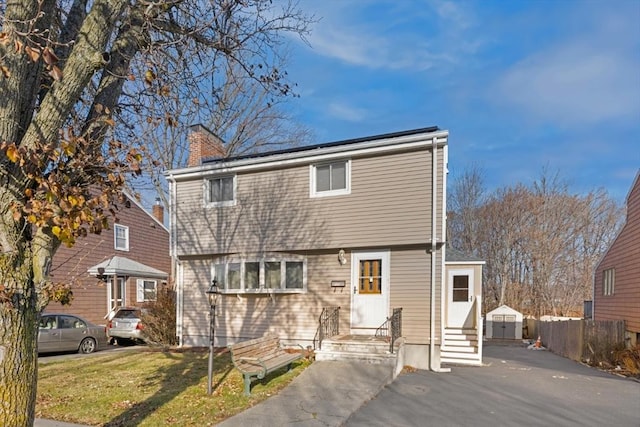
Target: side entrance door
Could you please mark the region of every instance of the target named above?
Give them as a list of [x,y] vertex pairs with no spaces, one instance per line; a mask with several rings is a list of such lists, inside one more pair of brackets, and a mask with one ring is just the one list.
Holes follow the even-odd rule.
[[121,306],[125,305],[125,278],[121,277],[113,276],[111,278],[108,290],[108,303],[109,309],[108,313],[112,312],[115,308]]
[[473,289],[474,277],[474,273],[473,269],[453,269],[448,271],[448,276],[447,281],[448,285],[447,298],[447,327],[460,328],[473,326],[473,314],[472,312],[474,300]]
[[374,334],[377,328],[381,326],[387,318],[389,311],[389,295],[390,251],[365,252],[352,252],[352,271],[351,332],[355,334]]

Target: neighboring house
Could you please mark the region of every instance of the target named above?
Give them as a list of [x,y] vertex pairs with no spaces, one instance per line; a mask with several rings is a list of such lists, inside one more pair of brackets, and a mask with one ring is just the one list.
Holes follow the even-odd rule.
[[70,284],[74,298],[71,305],[63,306],[56,302],[52,302],[46,307],[45,312],[57,312],[77,314],[97,324],[105,324],[105,317],[114,307],[125,305],[139,305],[155,299],[157,289],[168,281],[171,264],[169,253],[169,232],[163,223],[163,208],[157,203],[153,208],[153,214],[148,213],[133,197],[126,194],[127,201],[117,212],[117,223],[110,220],[109,229],[103,230],[99,235],[91,234],[79,239],[73,247],[60,246],[53,259],[50,276],[52,281]]
[[627,335],[632,346],[640,342],[640,170],[636,177],[626,200],[626,220],[620,232],[597,266],[595,272],[593,295],[593,320],[625,320]]
[[340,334],[373,335],[397,307],[401,308],[404,363],[420,368],[440,369],[440,363],[449,361],[443,341],[449,320],[457,328],[458,345],[471,346],[463,351],[474,354],[470,363],[479,364],[481,276],[477,261],[453,261],[445,267],[447,144],[448,132],[434,127],[225,159],[222,142],[199,125],[191,136],[190,166],[166,172],[171,194],[171,251],[177,262],[177,333],[182,346],[207,346],[209,338],[209,306],[205,292],[215,279],[223,294],[218,301],[215,336],[215,345],[226,345],[273,332],[288,345],[314,346],[323,307],[339,307]]

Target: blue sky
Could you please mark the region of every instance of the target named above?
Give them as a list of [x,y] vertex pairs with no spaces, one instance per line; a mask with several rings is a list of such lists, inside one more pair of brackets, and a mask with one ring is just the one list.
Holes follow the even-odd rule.
[[289,105],[296,119],[312,130],[318,143],[437,125],[449,131],[450,176],[454,177],[474,163],[484,171],[488,189],[519,183],[530,184],[546,168],[558,172],[574,192],[583,193],[601,186],[622,203],[640,166],[640,0],[443,1],[419,0],[301,0],[300,7],[320,19],[308,40],[310,45],[293,41],[288,72],[301,95]]

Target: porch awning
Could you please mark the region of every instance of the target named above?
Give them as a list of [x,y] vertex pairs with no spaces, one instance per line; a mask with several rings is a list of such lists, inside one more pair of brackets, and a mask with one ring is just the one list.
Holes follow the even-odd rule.
[[168,278],[168,274],[162,271],[125,257],[113,256],[113,257],[102,262],[92,267],[87,270],[90,275],[95,276],[103,275],[108,276],[128,276],[165,279]]

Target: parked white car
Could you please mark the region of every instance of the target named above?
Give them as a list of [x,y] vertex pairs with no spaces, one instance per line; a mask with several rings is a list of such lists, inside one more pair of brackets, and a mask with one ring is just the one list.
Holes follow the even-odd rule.
[[113,315],[107,324],[106,335],[110,342],[125,340],[137,342],[144,342],[143,327],[141,319],[141,312],[140,308],[134,307],[120,307],[115,310]]

